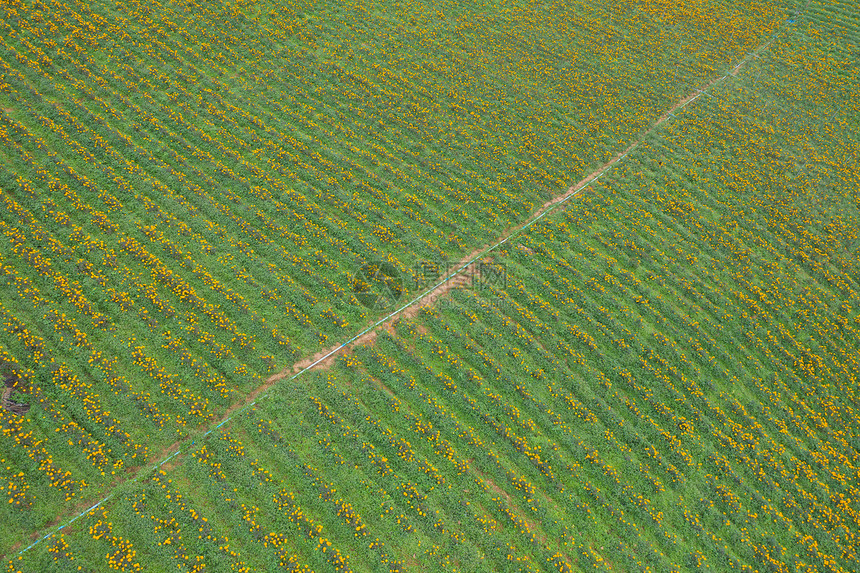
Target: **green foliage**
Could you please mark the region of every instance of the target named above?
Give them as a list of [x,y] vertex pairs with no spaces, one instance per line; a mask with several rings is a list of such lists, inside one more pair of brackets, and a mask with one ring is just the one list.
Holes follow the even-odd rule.
[[[6,533],[0,545],[11,570],[464,571],[849,571],[856,570],[857,482],[858,220],[856,17],[847,3],[806,3],[800,15],[786,2],[613,3],[344,3],[65,4],[15,1],[0,6],[0,232],[0,365],[16,377],[10,399],[31,405],[25,415],[0,409],[0,520]],[[338,356],[332,365],[251,395],[280,369],[346,338],[382,316],[353,285],[358,270],[379,263],[397,285],[413,285],[422,259],[456,259],[495,238],[633,142],[680,98],[731,70],[730,74],[678,110],[586,191],[492,252],[507,268],[506,284],[454,288],[444,300]],[[106,501],[16,558],[38,533],[110,494]],[[254,395],[256,402],[221,425],[225,415]],[[161,464],[177,441],[181,454]]]

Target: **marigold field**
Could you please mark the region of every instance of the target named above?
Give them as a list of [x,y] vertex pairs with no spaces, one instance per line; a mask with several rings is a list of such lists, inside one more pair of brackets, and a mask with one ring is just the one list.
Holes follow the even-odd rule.
[[[127,571],[236,572],[643,572],[856,573],[860,567],[860,9],[854,0],[499,0],[355,0],[125,1],[0,0],[0,374],[5,382],[0,412],[0,571],[17,572]],[[381,320],[445,277],[444,265],[476,254],[504,280],[459,279],[437,297],[381,324]],[[372,267],[396,277],[396,306],[369,306],[359,272]],[[349,340],[323,363],[303,368]]]

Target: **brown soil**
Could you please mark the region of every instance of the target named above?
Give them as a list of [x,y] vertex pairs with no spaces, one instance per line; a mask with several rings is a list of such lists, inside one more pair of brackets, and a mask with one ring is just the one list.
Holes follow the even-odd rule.
[[165,458],[168,455],[172,453],[177,450],[180,444],[180,441],[177,441],[172,444],[164,449],[156,459],[160,460]]
[[[311,357],[300,361],[292,365],[289,371],[285,370],[271,377],[266,381],[273,382],[306,369],[318,361],[331,354],[330,358],[334,358],[334,352],[340,347],[339,343],[318,352]],[[330,364],[329,358],[319,364],[326,364]]]
[[163,463],[160,467],[160,469],[166,472],[168,472],[172,470],[177,464],[173,461],[177,458],[174,458],[174,459],[168,462]]

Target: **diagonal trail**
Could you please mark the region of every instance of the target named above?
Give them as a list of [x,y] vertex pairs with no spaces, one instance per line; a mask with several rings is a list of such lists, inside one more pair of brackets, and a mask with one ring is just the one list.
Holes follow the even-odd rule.
[[[475,264],[569,200],[581,194],[592,184],[644,142],[646,138],[671,118],[675,118],[675,112],[682,109],[703,95],[711,96],[706,91],[726,80],[730,76],[735,77],[740,69],[767,49],[778,34],[778,29],[760,46],[740,60],[728,73],[695,90],[677,102],[625,149],[610,160],[587,175],[563,193],[549,200],[531,214],[524,223],[503,232],[497,242],[477,248],[458,264],[456,269],[430,288],[342,343],[321,351],[310,358],[300,361],[272,376],[227,410],[224,415],[205,432],[185,439],[162,453],[162,459],[153,465],[138,471],[135,477],[116,483],[111,492],[86,509],[37,539],[27,547],[14,554],[20,556],[41,542],[52,537],[85,515],[113,498],[121,487],[138,481],[141,476],[160,467],[181,453],[187,453],[197,440],[201,440],[239,414],[255,405],[258,400],[267,397],[272,386],[283,380],[290,381],[317,367],[330,364],[342,351],[355,344],[361,344],[374,338],[380,328],[390,328],[392,322],[399,317],[411,317],[453,288],[456,280],[475,270]],[[781,29],[787,24],[794,24],[803,13],[802,9],[786,20]]]

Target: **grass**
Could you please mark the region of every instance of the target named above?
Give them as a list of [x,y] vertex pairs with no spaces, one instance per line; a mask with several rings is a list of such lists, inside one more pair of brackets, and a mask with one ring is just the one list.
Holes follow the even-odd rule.
[[[253,5],[65,7],[40,18],[40,5],[4,5],[2,198],[3,358],[29,381],[34,408],[23,420],[3,411],[4,484],[12,503],[0,513],[11,570],[197,569],[436,570],[479,571],[857,569],[850,529],[856,520],[855,394],[857,230],[854,44],[827,31],[851,26],[851,18],[816,4],[757,58],[652,135],[586,193],[495,252],[507,265],[509,281],[488,291],[453,290],[448,305],[422,314],[337,360],[332,370],[304,374],[202,440],[203,429],[268,375],[374,321],[343,286],[362,263],[382,257],[407,276],[421,259],[456,258],[485,243],[625,147],[678,98],[734,65],[782,24],[788,5],[689,5],[684,13],[641,2],[612,12],[587,4],[481,6],[456,4],[257,4]],[[114,488],[109,468],[119,464],[134,474],[102,508],[15,559],[37,530]],[[145,470],[169,444],[186,437],[183,453],[155,472]],[[680,63],[675,46],[697,37],[697,57]],[[41,42],[47,20],[67,35],[62,43]]]

